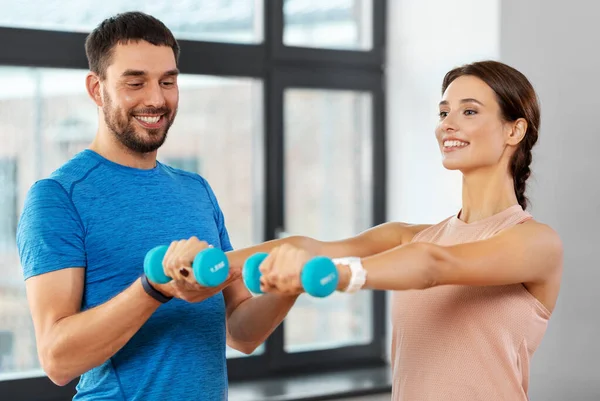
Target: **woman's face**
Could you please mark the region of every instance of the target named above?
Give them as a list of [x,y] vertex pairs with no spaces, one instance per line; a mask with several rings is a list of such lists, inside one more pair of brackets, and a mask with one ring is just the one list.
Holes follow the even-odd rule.
[[460,170],[464,173],[474,170],[497,165],[506,153],[507,147],[507,130],[511,129],[503,120],[501,111],[494,91],[482,80],[473,76],[461,76],[453,81],[446,90],[439,105],[440,118],[436,130],[436,137],[442,153],[444,167],[451,170]]

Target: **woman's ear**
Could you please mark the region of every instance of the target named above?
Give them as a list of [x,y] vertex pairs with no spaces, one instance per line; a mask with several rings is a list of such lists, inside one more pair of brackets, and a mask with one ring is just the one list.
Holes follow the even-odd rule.
[[524,137],[527,131],[528,125],[526,119],[520,118],[510,124],[507,139],[507,144],[515,146],[519,144]]

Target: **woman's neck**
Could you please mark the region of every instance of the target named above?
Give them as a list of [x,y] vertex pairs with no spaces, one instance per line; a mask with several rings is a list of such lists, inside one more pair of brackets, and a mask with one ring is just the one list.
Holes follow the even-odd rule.
[[463,175],[462,200],[462,207],[459,218],[466,223],[474,222],[494,215],[503,211],[512,206],[519,204],[514,189],[514,183],[510,174],[503,168],[497,168],[494,170],[480,170]]

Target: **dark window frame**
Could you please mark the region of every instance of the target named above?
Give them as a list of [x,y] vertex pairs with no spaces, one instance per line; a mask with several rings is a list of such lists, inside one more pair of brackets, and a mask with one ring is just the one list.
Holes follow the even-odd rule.
[[[367,91],[372,95],[373,171],[373,202],[372,225],[386,221],[385,118],[384,67],[385,57],[386,8],[387,0],[373,0],[373,43],[371,51],[333,50],[284,46],[283,41],[283,0],[264,0],[264,42],[259,44],[236,44],[200,41],[180,40],[181,52],[179,67],[182,73],[191,74],[257,78],[263,81],[263,110],[265,137],[265,220],[264,241],[276,238],[278,228],[283,226],[284,195],[283,152],[283,92],[287,88],[341,89]],[[331,370],[354,369],[369,366],[384,366],[386,362],[386,301],[384,292],[372,291],[373,340],[371,344],[289,354],[284,351],[284,338],[285,322],[267,339],[264,354],[227,360],[230,382]],[[83,46],[86,34],[82,33],[0,27],[0,65],[49,68],[88,69]],[[55,386],[46,376],[0,381],[0,393],[15,401],[28,400],[53,401],[70,399],[74,393],[77,380],[63,387]]]

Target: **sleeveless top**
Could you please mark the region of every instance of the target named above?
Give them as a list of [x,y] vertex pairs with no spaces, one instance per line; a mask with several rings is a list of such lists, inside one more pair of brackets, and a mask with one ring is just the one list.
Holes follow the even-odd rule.
[[[392,293],[392,366],[393,378],[392,401],[496,401],[515,401],[528,400],[529,371],[531,358],[543,338],[551,313],[521,284],[498,286],[481,286],[447,285],[420,290],[396,291]],[[413,238],[412,242],[427,242],[442,245],[450,245],[486,239],[505,229],[533,218],[519,206],[515,205],[493,216],[468,224],[454,216],[422,231]]]

